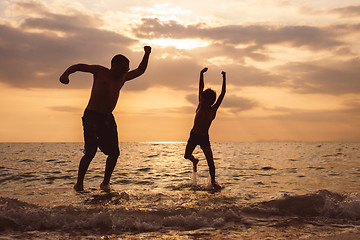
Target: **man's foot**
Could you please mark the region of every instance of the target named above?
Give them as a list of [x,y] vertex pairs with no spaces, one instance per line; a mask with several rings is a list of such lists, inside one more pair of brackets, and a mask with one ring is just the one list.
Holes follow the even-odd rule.
[[110,192],[110,184],[108,183],[104,183],[104,182],[100,184],[100,189],[106,192]]
[[73,188],[74,188],[75,191],[79,192],[84,191],[83,185],[81,184],[76,183]]
[[216,190],[220,190],[223,188],[215,181],[211,183],[213,188]]
[[199,160],[195,158],[192,159],[194,160],[191,160],[193,164],[193,172],[197,172],[197,167]]

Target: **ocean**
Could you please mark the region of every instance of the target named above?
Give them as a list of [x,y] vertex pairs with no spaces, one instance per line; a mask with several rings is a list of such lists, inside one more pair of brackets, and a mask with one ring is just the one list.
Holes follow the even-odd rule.
[[0,143],[0,239],[269,239],[360,239],[360,143],[331,142],[321,143],[284,142],[234,143],[212,143],[217,180],[224,188],[220,191],[214,191],[209,185],[209,177],[207,164],[201,149],[197,148],[193,154],[200,159],[197,175],[193,173],[191,161],[183,159],[186,143],[120,143],[121,155],[112,176],[111,183],[112,190],[109,194],[98,189],[103,178],[106,156],[99,151],[89,168],[84,182],[85,192],[79,193],[74,191],[73,186],[76,180],[79,161],[82,156],[83,143]]

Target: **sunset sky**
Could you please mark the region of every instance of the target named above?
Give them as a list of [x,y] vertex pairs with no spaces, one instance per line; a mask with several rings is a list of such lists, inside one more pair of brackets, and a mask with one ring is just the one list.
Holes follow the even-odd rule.
[[186,141],[193,122],[197,101],[197,90],[200,69],[207,66],[209,70],[205,75],[205,87],[212,87],[219,95],[221,88],[221,71],[227,71],[227,93],[210,130],[210,139],[216,141],[360,141],[360,2],[356,0],[331,1],[327,0],[233,0],[164,1],[158,0],[109,1],[77,0],[27,0],[21,1],[1,0],[0,8],[0,142],[83,142],[81,117],[90,95],[93,75],[85,73],[76,73],[70,76],[70,85],[62,85],[57,79],[68,66],[77,63],[99,64],[109,67],[111,58],[118,53],[126,55],[130,60],[130,69],[136,68],[143,57],[143,45],[153,46],[147,72],[139,78],[126,83],[121,92],[119,101],[114,113],[117,122],[120,141]]

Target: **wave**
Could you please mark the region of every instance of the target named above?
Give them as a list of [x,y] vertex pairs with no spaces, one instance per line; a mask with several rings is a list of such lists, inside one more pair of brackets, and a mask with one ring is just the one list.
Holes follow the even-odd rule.
[[245,206],[240,205],[235,202],[229,205],[229,198],[223,200],[228,204],[220,203],[210,207],[172,207],[160,208],[156,210],[143,208],[139,209],[130,209],[126,207],[126,203],[133,197],[125,192],[100,195],[94,195],[85,201],[83,206],[75,206],[71,205],[52,207],[48,207],[31,204],[10,198],[0,198],[0,231],[86,231],[99,233],[118,233],[130,231],[157,231],[163,229],[195,229],[211,227],[216,228],[223,228],[235,224],[247,226],[271,226],[289,224],[314,224],[319,225],[360,226],[360,196],[356,194],[342,194],[323,190],[305,195],[298,195],[292,196],[286,195],[274,200],[261,202]]
[[326,190],[317,191],[319,192],[303,195],[299,195],[291,196],[284,194],[280,199],[259,203],[243,211],[261,213],[268,213],[281,216],[317,217],[324,217],[338,219],[340,218],[353,220],[360,220],[360,195],[356,194],[342,194],[336,193]]

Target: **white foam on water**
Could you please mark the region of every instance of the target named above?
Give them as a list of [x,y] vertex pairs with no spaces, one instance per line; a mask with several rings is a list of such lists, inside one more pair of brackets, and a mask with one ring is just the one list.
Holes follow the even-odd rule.
[[191,182],[193,186],[197,186],[198,185],[198,181],[199,177],[198,172],[196,172],[192,171],[191,178]]
[[[235,222],[244,224],[254,217],[264,219],[257,222],[272,224],[273,220],[279,217],[290,218],[297,217],[298,221],[313,222],[324,225],[341,224],[360,226],[360,195],[343,195],[324,190],[312,194],[289,196],[279,199],[246,206],[239,205],[235,202],[229,205],[229,198],[218,196],[218,204],[195,208],[195,206],[178,208],[176,205],[151,211],[147,209],[128,209],[125,203],[113,206],[105,205],[68,206],[48,207],[35,205],[8,198],[0,198],[0,231],[8,230],[17,231],[40,231],[44,230],[59,231],[79,231],[83,230],[92,231],[116,232],[133,231],[155,231],[166,228],[183,229],[196,229],[210,227],[222,227]],[[110,204],[116,204],[116,199],[112,199]],[[124,195],[113,196],[124,199]],[[259,224],[255,221],[253,225]],[[130,195],[130,200],[134,197]]]

